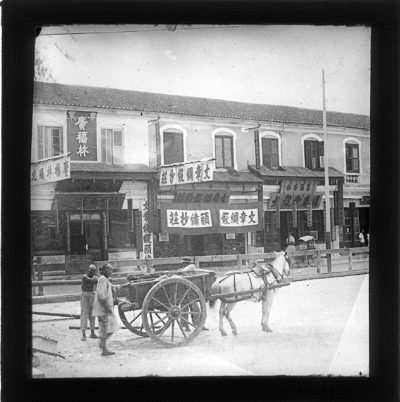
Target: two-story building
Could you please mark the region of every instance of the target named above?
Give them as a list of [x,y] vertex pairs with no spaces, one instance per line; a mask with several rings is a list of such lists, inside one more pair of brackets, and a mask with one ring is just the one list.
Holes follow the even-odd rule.
[[[112,89],[41,83],[36,83],[33,118],[32,162],[67,154],[71,158],[69,179],[37,185],[32,178],[32,205],[33,251],[35,255],[48,254],[63,256],[68,260],[81,258],[98,259],[150,256],[204,255],[276,250],[283,246],[289,232],[298,237],[310,233],[323,245],[325,235],[323,149],[322,111]],[[368,232],[369,167],[369,116],[327,112],[331,210],[334,246],[355,246],[360,228]]]

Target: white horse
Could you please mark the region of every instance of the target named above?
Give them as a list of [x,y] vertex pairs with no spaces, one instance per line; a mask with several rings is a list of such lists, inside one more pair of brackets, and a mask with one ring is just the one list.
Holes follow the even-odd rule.
[[[223,327],[223,319],[225,316],[231,327],[233,335],[237,335],[237,329],[230,315],[230,314],[237,302],[250,299],[256,302],[262,301],[262,320],[261,322],[262,330],[266,332],[273,332],[268,324],[269,317],[273,300],[278,288],[273,286],[283,282],[288,282],[290,278],[290,265],[286,252],[274,252],[276,257],[271,264],[260,264],[256,263],[252,269],[246,272],[234,271],[228,272],[214,282],[211,288],[211,295],[243,292],[243,295],[236,295],[219,298],[221,302],[219,313],[219,329],[223,337],[227,335]],[[250,290],[254,291],[253,295],[248,295]],[[212,307],[214,303],[212,300],[209,305]]]

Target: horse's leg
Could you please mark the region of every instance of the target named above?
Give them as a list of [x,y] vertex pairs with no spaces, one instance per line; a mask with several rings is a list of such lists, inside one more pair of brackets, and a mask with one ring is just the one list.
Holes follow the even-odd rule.
[[226,305],[227,307],[227,304],[221,300],[221,303],[219,311],[219,329],[222,336],[226,336],[227,334],[224,329],[223,326],[223,321]]
[[233,336],[234,335],[237,335],[237,329],[230,315],[230,314],[234,307],[236,303],[229,303],[226,308],[225,311],[225,316],[227,319],[231,327]]
[[266,332],[272,332],[272,329],[269,327],[268,322],[273,300],[275,293],[275,289],[270,289],[272,290],[266,290],[262,298],[262,320],[261,322],[262,330]]

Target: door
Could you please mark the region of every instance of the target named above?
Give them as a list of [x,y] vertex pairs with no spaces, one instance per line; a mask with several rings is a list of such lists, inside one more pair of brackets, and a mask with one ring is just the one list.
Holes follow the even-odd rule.
[[192,252],[194,256],[203,256],[204,254],[204,236],[202,235],[192,235],[191,238],[191,244]]
[[86,252],[86,247],[84,227],[82,232],[82,226],[80,221],[70,221],[70,230],[71,250],[71,254],[79,255],[87,253]]
[[94,260],[103,260],[102,251],[102,226],[100,220],[92,220],[88,221],[85,221],[85,230],[86,252],[92,255]]

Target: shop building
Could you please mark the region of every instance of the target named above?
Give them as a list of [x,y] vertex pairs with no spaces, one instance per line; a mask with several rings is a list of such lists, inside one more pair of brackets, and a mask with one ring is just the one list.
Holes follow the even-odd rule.
[[[32,185],[32,216],[35,254],[96,259],[193,255],[235,254],[277,250],[284,245],[288,233],[293,233],[296,238],[306,234],[312,234],[321,247],[325,244],[324,146],[322,124],[322,111],[112,89],[37,83],[35,94],[32,153],[32,162],[69,153],[70,171],[68,179]],[[360,227],[368,232],[369,174],[369,117],[328,111],[329,181],[333,246],[357,246]]]
[[65,266],[67,272],[81,269],[93,261],[152,256],[152,239],[148,223],[144,219],[154,187],[155,170],[148,165],[148,122],[141,114],[115,107],[115,101],[109,99],[106,91],[88,93],[81,87],[52,84],[35,83],[32,138],[31,205],[32,255],[41,257],[41,261],[50,269]]

